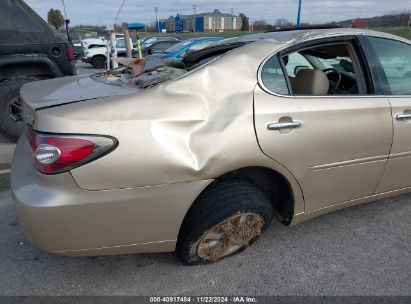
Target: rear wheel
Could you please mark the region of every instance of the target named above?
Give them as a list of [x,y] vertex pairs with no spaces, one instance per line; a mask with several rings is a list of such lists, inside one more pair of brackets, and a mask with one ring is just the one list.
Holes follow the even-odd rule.
[[181,260],[187,264],[192,265],[202,263],[214,262],[220,259],[236,254],[252,244],[271,223],[273,215],[273,211],[270,203],[263,193],[249,182],[243,181],[224,181],[210,186],[201,194],[193,206],[189,211],[183,223],[178,240],[176,251]]
[[92,63],[93,67],[98,68],[105,68],[106,64],[106,58],[102,56],[95,56],[94,58],[93,56]]
[[0,83],[0,129],[3,134],[10,139],[17,140],[23,131],[22,110],[22,106],[20,98],[20,89],[23,84],[33,81],[39,80],[33,77],[22,77],[20,78],[15,78],[6,80]]

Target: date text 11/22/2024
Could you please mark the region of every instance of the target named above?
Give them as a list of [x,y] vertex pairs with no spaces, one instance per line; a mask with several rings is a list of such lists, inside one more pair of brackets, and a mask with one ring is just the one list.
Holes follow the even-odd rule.
[[186,296],[178,297],[180,296],[169,296],[171,297],[163,296],[163,297],[159,296],[157,297],[150,297],[150,303],[257,303],[257,299],[254,297],[234,296],[230,297],[222,296],[198,296],[194,297]]

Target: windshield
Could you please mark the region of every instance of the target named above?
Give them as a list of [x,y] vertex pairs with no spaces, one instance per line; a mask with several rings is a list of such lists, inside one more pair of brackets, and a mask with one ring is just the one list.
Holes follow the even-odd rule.
[[151,44],[155,42],[157,39],[154,37],[146,39],[145,39],[142,44],[145,45]]
[[166,50],[165,53],[170,54],[175,53],[183,49],[193,43],[193,41],[187,40],[188,41],[183,41],[174,45]]
[[117,39],[116,44],[116,48],[124,48],[126,47],[125,43],[125,39],[123,38],[119,38],[121,39]]

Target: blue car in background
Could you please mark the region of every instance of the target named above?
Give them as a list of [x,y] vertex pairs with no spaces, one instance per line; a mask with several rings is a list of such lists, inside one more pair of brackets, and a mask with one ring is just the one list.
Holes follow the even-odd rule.
[[164,51],[164,54],[160,57],[170,60],[178,61],[182,61],[186,55],[194,52],[204,48],[219,40],[223,40],[225,38],[217,37],[202,37],[200,38],[194,38],[186,40],[176,44]]

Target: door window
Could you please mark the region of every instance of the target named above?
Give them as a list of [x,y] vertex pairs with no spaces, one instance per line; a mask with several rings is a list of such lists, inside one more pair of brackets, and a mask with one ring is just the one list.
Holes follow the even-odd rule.
[[283,95],[289,95],[289,92],[284,73],[283,71],[278,57],[275,55],[270,58],[264,65],[261,71],[261,80],[264,86],[271,92]]
[[368,37],[379,59],[389,84],[392,95],[411,95],[411,45],[401,42],[383,38]]
[[291,85],[292,91],[294,95],[351,95],[366,94],[365,78],[361,68],[361,64],[352,44],[338,42],[333,44],[318,45],[289,53],[283,56],[283,60]]

